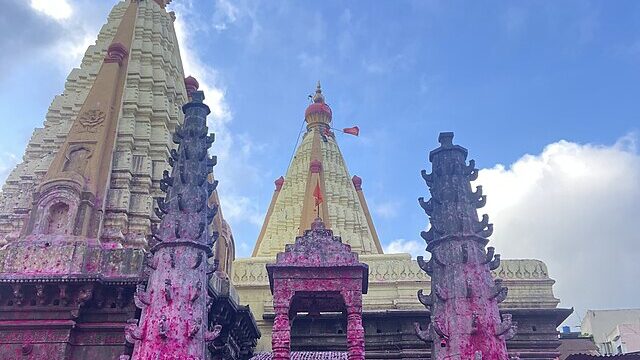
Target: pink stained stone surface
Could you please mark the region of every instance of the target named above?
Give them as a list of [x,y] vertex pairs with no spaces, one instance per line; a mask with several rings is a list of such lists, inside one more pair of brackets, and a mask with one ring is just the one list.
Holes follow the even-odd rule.
[[301,312],[317,313],[324,312],[347,312],[347,330],[348,360],[364,360],[364,329],[362,323],[362,294],[367,292],[368,282],[368,265],[359,262],[357,254],[351,251],[350,246],[342,243],[339,237],[334,237],[332,231],[325,228],[321,219],[316,219],[312,225],[312,229],[305,231],[304,235],[296,238],[295,244],[286,245],[284,252],[277,254],[276,263],[266,265],[273,295],[275,316],[272,335],[272,358],[278,360],[292,360],[290,349],[290,314]]
[[207,181],[215,162],[206,154],[214,139],[207,134],[206,117],[211,111],[202,103],[204,96],[201,91],[191,93],[192,101],[184,106],[185,118],[183,126],[175,130],[174,141],[180,145],[171,154],[174,163],[170,179],[164,179],[167,186],[167,197],[158,199],[158,211],[163,217],[153,236],[159,241],[150,249],[152,256],[148,266],[152,269],[146,288],[139,287],[135,295],[136,305],[143,311],[138,325],[133,319],[126,330],[126,340],[134,345],[132,360],[205,360],[207,356],[207,345],[219,336],[222,327],[216,325],[209,329],[208,309],[213,302],[207,292],[208,275],[216,269],[206,261],[212,255],[213,237],[208,227],[218,209],[208,207],[208,200],[216,186]]
[[[291,352],[291,360],[347,360],[348,356],[346,352]],[[273,358],[271,353],[260,353],[251,358],[253,360],[270,360]]]

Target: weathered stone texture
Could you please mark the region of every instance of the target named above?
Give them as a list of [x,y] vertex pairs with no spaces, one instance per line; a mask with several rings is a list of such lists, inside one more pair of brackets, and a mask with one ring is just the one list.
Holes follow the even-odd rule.
[[467,150],[452,143],[453,133],[441,133],[439,137],[440,147],[430,152],[429,159],[432,164],[432,173],[423,170],[422,175],[431,193],[431,199],[425,202],[423,198],[419,198],[419,203],[429,217],[430,229],[421,233],[431,257],[428,263],[418,256],[418,262],[422,270],[431,276],[431,294],[418,291],[418,300],[431,311],[431,320],[426,329],[421,329],[418,322],[415,328],[420,339],[432,344],[431,357],[437,360],[457,360],[476,359],[508,360],[506,341],[515,335],[516,327],[511,314],[500,314],[497,305],[507,299],[507,290],[501,279],[493,279],[490,272],[500,266],[500,256],[494,253],[494,248],[484,249],[494,228],[485,214],[480,221],[476,209],[485,206],[486,198],[480,185],[473,191],[469,182],[476,180],[478,173],[473,160],[466,164]]

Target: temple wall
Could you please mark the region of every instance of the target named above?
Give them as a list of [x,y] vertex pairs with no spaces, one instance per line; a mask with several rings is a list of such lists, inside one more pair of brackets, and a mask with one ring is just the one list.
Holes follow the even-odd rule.
[[188,101],[184,81],[184,74],[171,14],[161,11],[159,5],[151,1],[139,2],[139,7],[132,46],[113,162],[111,180],[106,203],[106,208],[102,240],[120,242],[127,246],[140,247],[146,244],[146,237],[149,233],[153,216],[154,197],[165,196],[159,189],[159,184],[163,171],[169,169],[167,159],[170,149],[174,147],[171,141],[171,135],[177,125],[183,122],[181,106]]
[[[399,311],[425,311],[424,306],[418,301],[416,293],[420,289],[424,289],[428,292],[430,285],[429,277],[419,267],[416,261],[411,259],[410,254],[389,254],[387,255],[361,255],[359,259],[369,265],[369,292],[363,298],[365,314]],[[501,266],[491,273],[495,276],[502,278],[509,289],[509,296],[501,305],[501,309],[555,309],[560,301],[554,296],[552,286],[555,281],[549,278],[546,265],[538,260],[503,260]],[[263,336],[258,342],[257,352],[270,351],[273,305],[265,264],[274,262],[274,258],[260,257],[261,258],[238,259],[234,263],[231,279],[240,297],[240,303],[249,303]]]

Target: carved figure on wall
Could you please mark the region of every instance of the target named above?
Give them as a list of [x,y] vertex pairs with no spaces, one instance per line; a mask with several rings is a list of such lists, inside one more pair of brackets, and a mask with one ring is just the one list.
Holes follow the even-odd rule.
[[92,152],[88,147],[84,146],[80,146],[76,147],[73,147],[70,149],[63,167],[64,172],[71,171],[83,175],[89,160],[91,158]]

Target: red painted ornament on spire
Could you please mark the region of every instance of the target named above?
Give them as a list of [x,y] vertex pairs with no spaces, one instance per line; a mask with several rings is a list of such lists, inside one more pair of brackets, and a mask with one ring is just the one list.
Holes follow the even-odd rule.
[[190,76],[188,76],[184,81],[188,97],[191,98],[192,93],[198,90],[199,88],[199,82],[194,77]]
[[355,174],[352,178],[352,181],[357,192],[362,190],[362,179],[356,175]]
[[306,108],[305,114],[305,118],[308,118],[310,115],[317,114],[323,115],[327,117],[328,122],[330,122],[332,117],[332,112],[330,107],[325,103],[325,99],[319,82],[318,83],[316,93],[312,97],[313,103]]
[[122,64],[129,53],[127,47],[122,44],[118,42],[114,42],[108,47],[107,54],[104,60],[105,63],[117,63],[122,66]]
[[282,189],[283,183],[284,185],[285,180],[283,176],[280,176],[279,178],[275,180],[274,185],[275,183],[275,191],[279,191]]
[[322,169],[322,165],[321,161],[315,159],[311,161],[310,165],[310,169],[311,173],[317,174],[318,172],[319,174]]

